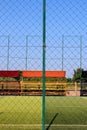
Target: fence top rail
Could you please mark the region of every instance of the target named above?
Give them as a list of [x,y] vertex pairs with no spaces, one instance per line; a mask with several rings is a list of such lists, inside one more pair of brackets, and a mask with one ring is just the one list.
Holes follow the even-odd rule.
[[[42,71],[35,71],[37,70],[33,71],[30,70],[26,71],[22,71],[22,76],[28,78],[28,77],[33,78],[41,78],[42,76]],[[66,71],[46,71],[46,75],[45,73],[46,77],[51,78],[64,78],[66,74]]]
[[13,70],[0,70],[0,77],[19,77],[19,71]]

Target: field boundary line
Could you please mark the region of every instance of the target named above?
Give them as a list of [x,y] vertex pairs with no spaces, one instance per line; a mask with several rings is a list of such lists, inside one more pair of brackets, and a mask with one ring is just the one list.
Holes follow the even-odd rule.
[[83,108],[87,107],[87,106],[57,106],[55,107],[62,108],[60,107],[64,108],[62,107],[67,108],[76,108],[80,107]]
[[[43,125],[41,124],[0,124],[0,126],[4,127],[2,126],[9,127],[19,127],[17,126],[22,127],[41,127]],[[87,127],[87,125],[75,124],[53,124],[50,126],[55,127]],[[48,126],[50,124],[47,124],[44,126]]]
[[[87,125],[75,124],[53,124],[50,126],[54,127],[56,126],[59,127],[57,126],[62,127],[87,127]],[[47,127],[47,124],[46,125]]]
[[22,126],[27,127],[32,126],[30,127],[35,126],[33,127],[37,126],[35,127],[42,126],[42,124],[0,124],[0,126],[7,126],[8,127],[12,126],[15,127],[13,126],[17,127],[19,126],[20,127],[24,127]]

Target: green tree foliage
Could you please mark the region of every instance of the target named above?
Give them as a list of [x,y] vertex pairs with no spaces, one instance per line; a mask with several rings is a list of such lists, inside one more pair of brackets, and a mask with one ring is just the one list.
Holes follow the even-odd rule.
[[76,69],[78,70],[74,70],[73,81],[80,82],[82,78],[82,73],[83,69],[81,68]]
[[73,82],[72,78],[66,78],[66,82],[68,83],[69,81],[70,83]]

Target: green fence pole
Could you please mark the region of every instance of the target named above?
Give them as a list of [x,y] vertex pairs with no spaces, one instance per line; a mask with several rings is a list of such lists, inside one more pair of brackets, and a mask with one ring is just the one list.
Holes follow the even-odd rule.
[[62,71],[64,68],[64,35],[62,35]]
[[9,56],[10,44],[9,46],[10,42],[10,36],[8,36],[8,45],[7,58],[7,71],[9,68]]
[[82,36],[80,36],[80,67],[82,70]]
[[80,36],[80,82],[81,92],[81,96],[82,94],[82,36]]
[[27,71],[27,67],[28,55],[28,36],[26,36],[26,63],[25,67],[26,65],[26,69]]
[[45,80],[46,82],[45,75],[45,60],[46,46],[46,0],[43,0],[43,63],[42,70],[43,68],[42,81],[42,130],[45,130]]

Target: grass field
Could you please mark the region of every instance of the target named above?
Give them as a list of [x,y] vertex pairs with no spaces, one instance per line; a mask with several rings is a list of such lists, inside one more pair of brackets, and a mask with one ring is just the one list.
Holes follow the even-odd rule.
[[[38,96],[1,96],[0,99],[0,130],[41,130],[42,124],[41,126],[42,116],[42,97]],[[51,96],[47,96],[46,99],[46,130],[87,130],[87,98],[85,97],[63,97]]]
[[46,121],[47,127],[46,125],[46,130],[87,130],[87,97],[47,97],[46,100]]
[[27,97],[29,96],[1,96],[0,99],[0,130],[41,130],[41,125],[42,115],[41,117],[42,112],[41,107],[42,103],[41,101],[41,97],[31,96]]

